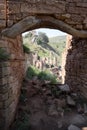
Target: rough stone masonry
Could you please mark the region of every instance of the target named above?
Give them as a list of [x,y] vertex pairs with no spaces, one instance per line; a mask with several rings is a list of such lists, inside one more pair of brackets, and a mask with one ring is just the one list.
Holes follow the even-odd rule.
[[4,49],[6,53],[10,55],[9,59],[5,61],[0,61],[0,130],[7,130],[14,118],[17,106],[20,93],[20,90],[24,74],[24,56],[23,52],[22,43],[21,33],[30,30],[37,28],[43,27],[50,28],[59,29],[74,36],[70,45],[72,46],[71,49],[68,49],[68,55],[65,57],[67,58],[66,63],[66,78],[65,82],[67,82],[70,86],[79,87],[82,92],[87,96],[87,75],[86,71],[87,61],[87,29],[87,0],[31,0],[0,0],[0,48]]

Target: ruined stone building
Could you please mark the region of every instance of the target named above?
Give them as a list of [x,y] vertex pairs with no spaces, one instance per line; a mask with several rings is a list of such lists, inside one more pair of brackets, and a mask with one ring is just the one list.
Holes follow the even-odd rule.
[[87,1],[85,0],[0,0],[0,50],[3,50],[3,56],[0,60],[0,130],[7,130],[14,118],[20,94],[20,90],[25,70],[25,59],[22,46],[22,33],[30,30],[43,27],[48,28],[58,29],[71,35],[72,35],[72,39],[70,43],[68,44],[68,48],[66,48],[67,55],[65,56],[64,60],[66,60],[65,70],[66,72],[65,79],[65,83],[69,84],[70,87],[75,87],[79,88],[85,97],[87,97]]

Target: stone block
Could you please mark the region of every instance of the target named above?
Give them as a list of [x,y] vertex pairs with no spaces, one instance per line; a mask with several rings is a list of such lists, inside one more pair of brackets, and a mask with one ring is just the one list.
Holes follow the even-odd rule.
[[71,20],[75,22],[78,22],[78,25],[80,22],[81,26],[84,18],[80,15],[72,14],[71,16]]
[[9,27],[13,25],[13,20],[9,20],[8,18],[7,25]]
[[8,99],[8,91],[7,93],[1,94],[0,95],[0,101],[2,101],[2,102]]
[[0,40],[0,48],[3,47],[8,47],[8,42],[3,40]]
[[5,3],[5,0],[0,0],[0,4]]
[[8,6],[8,10],[7,14],[13,14],[20,13],[21,12],[20,8],[21,10],[20,6],[20,3],[16,3],[12,2],[11,4],[9,1]]
[[69,18],[72,16],[69,14],[62,14],[62,17],[70,19]]
[[8,77],[3,77],[5,78],[0,78],[0,85],[3,85],[8,84]]
[[1,10],[0,13],[0,19],[4,20],[3,19],[5,20],[6,18],[6,14],[5,10]]
[[67,12],[71,14],[79,14],[77,15],[81,14],[79,15],[83,14],[87,14],[87,8],[75,7],[69,7],[68,9],[67,7]]
[[4,20],[0,20],[0,29],[3,29],[1,28],[6,27],[6,21]]
[[1,3],[0,4],[0,12],[5,9],[5,4]]
[[9,89],[9,85],[7,84],[5,85],[0,85],[0,94],[2,94],[7,93]]
[[10,75],[11,74],[10,67],[3,67],[1,68],[0,69],[0,78],[3,78]]
[[82,29],[81,30],[83,29],[83,25],[78,25],[80,24],[76,25],[77,30],[78,29]]
[[[57,3],[55,7],[54,5],[56,4],[52,4],[50,1],[49,6],[46,2],[46,4],[39,3],[38,5],[36,4],[28,4],[27,2],[23,4],[21,4],[21,12],[35,13],[35,14],[39,13],[40,14],[45,13],[46,14],[50,13],[48,14],[57,13],[64,13],[65,11],[65,5],[60,3]],[[58,8],[57,6],[58,4]]]
[[6,61],[4,62],[0,62],[0,68],[9,67],[10,67],[10,62]]
[[83,22],[85,24],[87,24],[87,18],[85,18]]
[[79,7],[86,7],[87,9],[87,1],[85,2],[78,2],[75,4]]

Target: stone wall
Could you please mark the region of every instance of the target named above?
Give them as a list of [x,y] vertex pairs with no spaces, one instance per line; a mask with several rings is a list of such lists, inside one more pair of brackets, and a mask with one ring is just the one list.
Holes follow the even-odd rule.
[[[52,28],[56,28],[56,25],[53,26],[53,24],[49,22],[49,17],[53,18],[51,20],[55,21],[56,19],[60,20],[74,28],[78,29],[79,30],[87,30],[87,1],[85,0],[25,0],[0,0],[0,32],[5,28],[10,27],[21,20],[28,16],[31,16],[40,17],[42,21],[46,16],[46,19],[45,24],[42,24],[43,27],[46,27],[46,24],[50,26]],[[18,100],[20,93],[21,83],[23,78],[24,72],[24,56],[21,43],[22,43],[21,38],[22,37],[18,36],[14,39],[11,39],[3,37],[0,37],[0,47],[4,49],[7,54],[9,54],[9,60],[5,60],[0,61],[0,130],[4,130],[4,128],[9,126],[12,121],[14,117],[17,106]],[[80,89],[87,98],[87,70],[86,66],[87,62],[87,39],[81,39],[73,38],[71,44],[71,48],[69,48],[67,57],[66,66],[66,73],[65,82],[71,86],[76,88],[76,87],[80,88]],[[39,24],[35,27],[37,28]],[[18,32],[17,28],[16,29]]]
[[5,59],[6,60],[1,60],[0,58],[0,130],[4,130],[6,127],[6,130],[7,130],[8,126],[10,125],[14,118],[15,113],[17,108],[18,101],[20,94],[20,89],[21,87],[24,74],[24,57],[22,45],[21,37],[19,36],[14,39],[8,39],[4,37],[1,37],[0,40],[0,49],[3,48],[6,54],[9,54],[9,60]]
[[68,49],[68,53],[66,59],[67,59],[66,62],[66,67],[65,65],[66,73],[65,82],[71,86],[71,88],[77,89],[78,87],[81,90],[83,95],[87,98],[87,39],[76,38],[72,38],[71,45],[69,46],[72,46]]
[[28,67],[32,65],[33,66],[41,70],[46,70],[47,68],[51,68],[51,66],[57,67],[58,65],[58,57],[53,54],[51,51],[50,56],[51,57],[41,57],[37,54],[39,53],[33,52],[31,52],[28,54],[25,53],[25,57],[26,65],[25,64],[26,68],[25,70],[27,70]]
[[2,29],[6,27],[6,18],[7,20],[6,15],[6,1],[4,0],[0,0],[0,29]]
[[40,16],[39,15],[43,16],[43,14],[45,15],[54,17],[56,19],[64,21],[66,23],[74,28],[81,30],[87,30],[87,1],[85,0],[38,0],[19,0],[0,0],[0,29],[2,29],[8,26],[8,27],[11,26],[24,18],[31,15],[36,16],[36,15]]
[[66,60],[68,51],[71,47],[72,36],[68,34],[66,38],[66,45],[65,49],[62,54],[62,84],[66,83],[65,82],[66,71],[65,70]]
[[64,21],[66,23],[74,28],[81,30],[83,29],[86,30],[87,28],[87,1],[85,0],[25,0],[27,1],[23,0],[7,0],[7,26],[10,26],[16,23],[22,19],[28,16],[32,15],[35,16],[33,15],[41,16],[39,15],[43,16],[43,14],[45,15],[54,17],[56,19]]

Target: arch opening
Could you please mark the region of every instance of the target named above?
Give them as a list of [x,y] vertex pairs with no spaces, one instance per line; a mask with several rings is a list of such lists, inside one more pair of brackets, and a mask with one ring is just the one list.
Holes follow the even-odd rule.
[[[67,34],[62,32],[58,30],[42,28],[42,29],[33,30],[25,33],[22,35],[23,39],[23,47],[26,48],[26,54],[28,49],[29,49],[30,53],[31,54],[26,55],[27,60],[26,58],[27,63],[26,67],[31,66],[31,65],[35,67],[40,69],[41,71],[45,71],[49,70],[49,72],[53,73],[56,77],[57,75],[57,79],[59,78],[60,80],[59,81],[60,83],[64,83],[64,80],[65,74],[64,74],[62,78],[62,72],[65,73],[65,68],[63,67],[66,65],[62,65],[62,59],[64,60],[63,56],[62,54],[66,47],[66,40]],[[29,59],[27,58],[30,57]],[[30,59],[30,63],[29,61]],[[62,70],[63,68],[63,72]],[[63,78],[63,82],[62,80]]]

